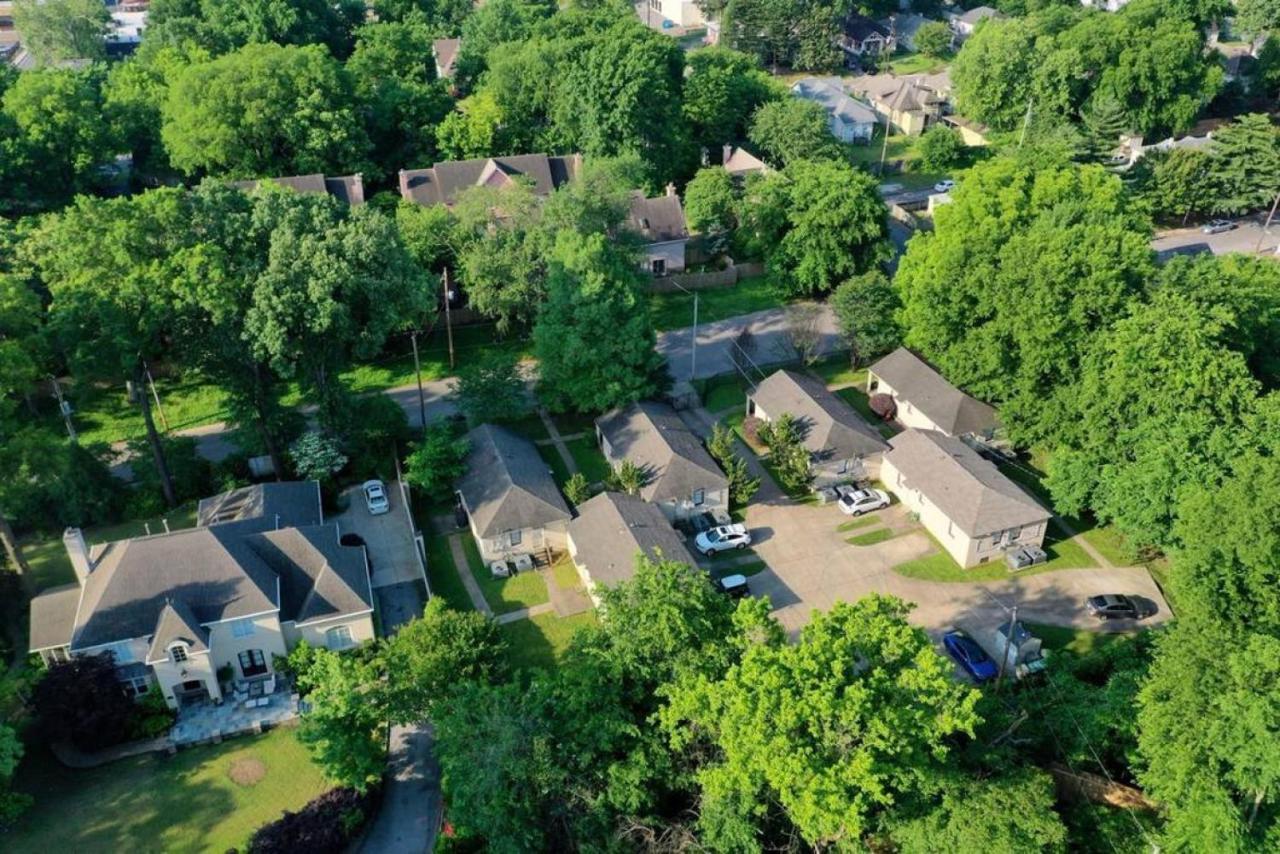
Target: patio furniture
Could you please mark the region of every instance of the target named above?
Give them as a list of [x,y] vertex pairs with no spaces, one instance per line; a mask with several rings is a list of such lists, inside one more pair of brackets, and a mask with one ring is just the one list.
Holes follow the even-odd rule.
[[263,690],[265,695],[269,695],[274,693],[276,689],[276,679],[274,675],[272,675],[265,681]]

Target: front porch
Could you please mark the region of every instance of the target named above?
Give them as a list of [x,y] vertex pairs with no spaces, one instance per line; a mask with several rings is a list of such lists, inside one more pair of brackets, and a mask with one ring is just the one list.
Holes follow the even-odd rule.
[[[169,736],[176,746],[206,742],[247,732],[256,732],[298,717],[298,701],[289,684],[279,677],[271,679],[272,692],[256,691],[250,696],[227,692],[225,701],[219,704],[207,699],[185,703],[179,711],[178,719]],[[266,687],[266,682],[254,683],[260,688]]]

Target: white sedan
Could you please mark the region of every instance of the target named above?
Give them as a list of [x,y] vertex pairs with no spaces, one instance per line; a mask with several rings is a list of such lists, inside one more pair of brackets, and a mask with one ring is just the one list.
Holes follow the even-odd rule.
[[945,179],[934,184],[933,190],[938,193],[945,193],[950,191],[956,187],[956,181],[949,179]]
[[890,498],[886,492],[875,489],[857,489],[842,492],[837,502],[840,510],[847,515],[858,516],[889,506],[891,502]]
[[375,479],[367,481],[362,485],[362,489],[368,511],[372,515],[379,515],[387,513],[390,509],[389,501],[383,482]]
[[701,554],[707,555],[732,549],[743,549],[750,545],[752,540],[750,533],[743,524],[731,524],[710,529],[699,534],[695,539],[695,546]]

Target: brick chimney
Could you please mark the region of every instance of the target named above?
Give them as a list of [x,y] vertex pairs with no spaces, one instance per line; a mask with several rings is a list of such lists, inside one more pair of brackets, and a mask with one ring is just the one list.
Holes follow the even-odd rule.
[[409,199],[409,178],[407,170],[400,170],[398,174],[399,190],[402,198]]
[[668,197],[672,197],[676,195],[676,188],[673,182],[668,182],[665,188],[665,195]]
[[90,552],[81,529],[77,527],[69,527],[64,531],[63,542],[79,583],[83,586],[95,566],[90,556]]

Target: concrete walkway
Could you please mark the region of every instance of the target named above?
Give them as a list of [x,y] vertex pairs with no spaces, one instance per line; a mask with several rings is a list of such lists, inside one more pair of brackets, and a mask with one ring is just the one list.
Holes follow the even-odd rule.
[[549,434],[550,440],[571,475],[579,472],[578,466],[566,446],[564,438],[560,433],[554,422],[545,408],[539,407],[537,412]]
[[505,613],[496,617],[496,622],[500,624],[507,624],[542,614],[554,612],[554,607],[550,602],[546,602],[527,608]]
[[[744,461],[750,474],[760,480],[760,486],[750,503],[773,503],[786,500],[786,496],[773,480],[754,452],[743,443],[741,439],[735,436],[735,446],[737,453]],[[713,427],[719,420],[703,407],[698,406],[680,410],[679,415],[688,428],[705,440],[711,435]]]
[[460,534],[453,534],[448,536],[449,547],[456,571],[462,582],[475,609],[489,616],[493,616],[493,612],[483,595],[471,572],[463,546]]

